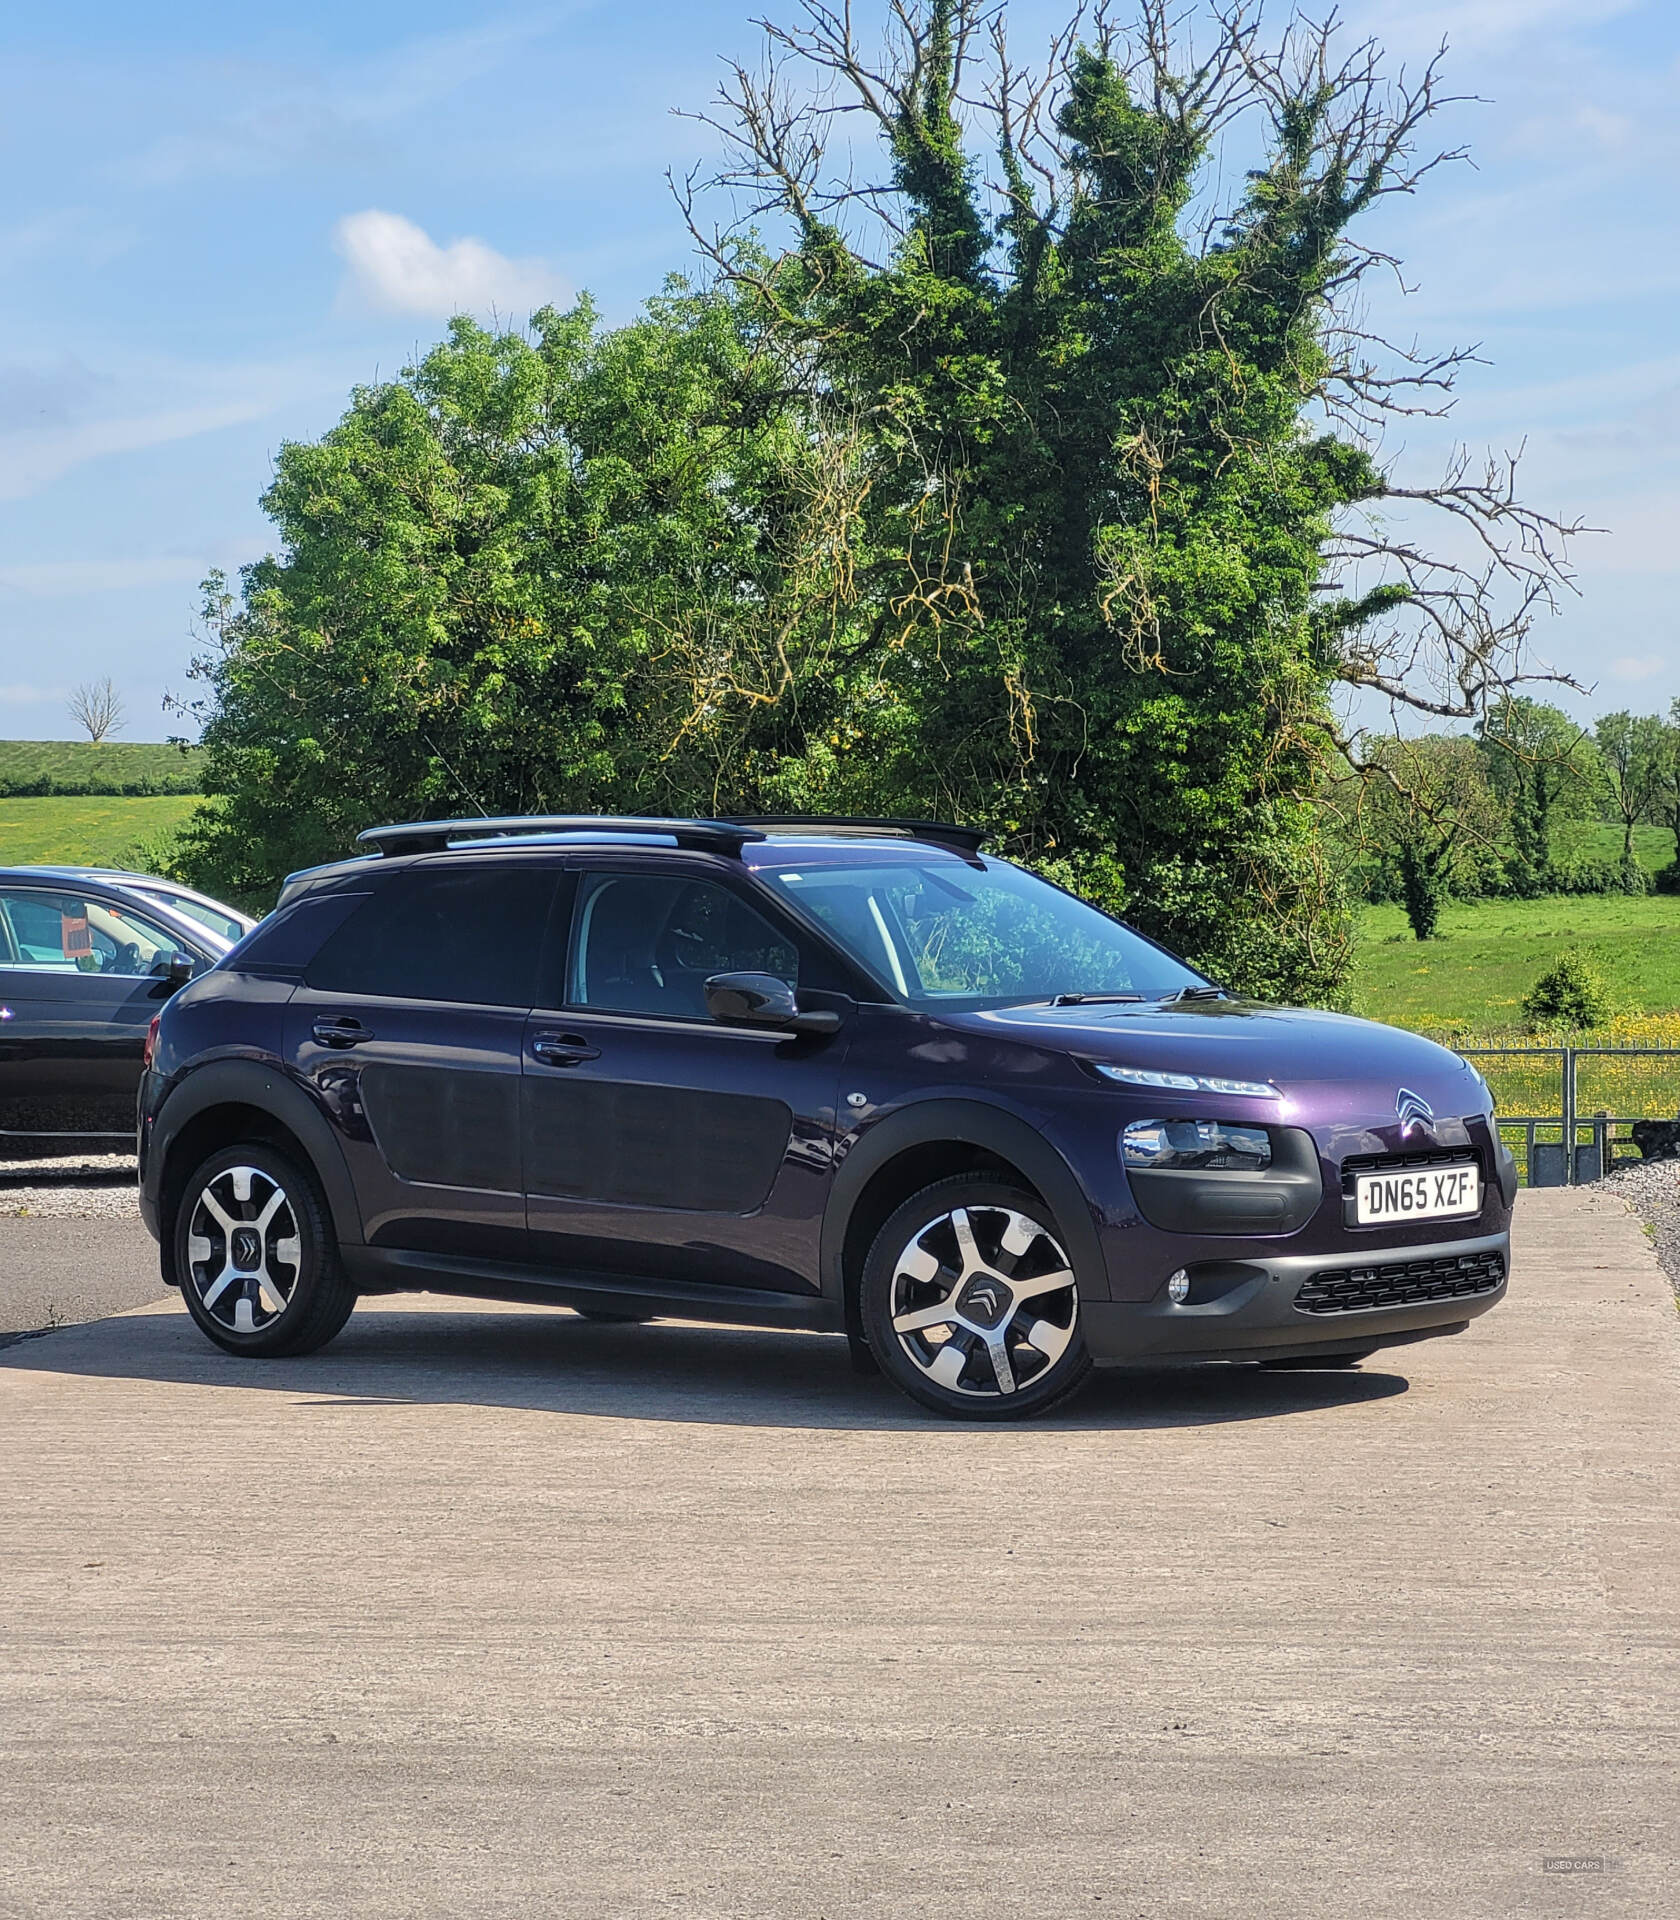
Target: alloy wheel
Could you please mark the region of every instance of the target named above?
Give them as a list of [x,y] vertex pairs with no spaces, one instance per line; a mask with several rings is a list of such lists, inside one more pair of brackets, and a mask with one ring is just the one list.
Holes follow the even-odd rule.
[[222,1169],[204,1184],[193,1206],[186,1239],[189,1280],[205,1313],[229,1332],[246,1335],[264,1331],[286,1310],[302,1270],[302,1249],[297,1216],[285,1190],[267,1171],[241,1165]]
[[921,1227],[896,1257],[891,1284],[889,1310],[892,1330],[905,1357],[932,1382],[946,1390],[983,1399],[1014,1395],[1060,1361],[1078,1334],[1078,1297],[1074,1276],[1063,1248],[1042,1224],[1015,1208],[984,1204],[954,1207]]

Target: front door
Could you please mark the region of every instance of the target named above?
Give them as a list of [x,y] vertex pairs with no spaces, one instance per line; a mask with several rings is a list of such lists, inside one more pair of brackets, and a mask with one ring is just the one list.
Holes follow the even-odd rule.
[[519,1108],[522,1043],[558,877],[556,870],[481,852],[455,865],[429,863],[398,875],[373,894],[325,943],[286,1010],[286,1053],[334,1121],[355,1183],[366,1241],[376,1247],[515,1261],[526,1256]]
[[136,1095],[147,1029],[174,989],[165,975],[181,941],[139,913],[100,898],[41,887],[0,887],[0,1140],[54,1136],[64,1147],[128,1152],[134,1144]]
[[704,980],[715,972],[767,971],[798,985],[802,959],[798,934],[773,922],[730,884],[639,861],[633,870],[586,866],[580,873],[563,978],[527,1023],[522,1130],[532,1257],[550,1267],[680,1283],[717,1284],[799,1292],[821,1290],[816,1241],[832,1172],[831,1152],[844,1037],[796,1037],[720,1026],[705,1012]]

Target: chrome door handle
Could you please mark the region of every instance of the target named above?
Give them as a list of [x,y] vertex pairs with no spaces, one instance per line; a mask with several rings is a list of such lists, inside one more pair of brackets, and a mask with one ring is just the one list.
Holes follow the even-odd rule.
[[352,1018],[323,1019],[314,1022],[312,1031],[317,1043],[336,1048],[348,1048],[373,1038],[373,1032]]
[[551,1066],[570,1066],[599,1057],[599,1049],[591,1045],[585,1036],[573,1033],[538,1033],[530,1040],[530,1051],[540,1061]]

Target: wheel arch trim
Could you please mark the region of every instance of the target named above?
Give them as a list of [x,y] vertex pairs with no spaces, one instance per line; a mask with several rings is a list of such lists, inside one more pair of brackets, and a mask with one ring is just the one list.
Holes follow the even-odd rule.
[[[361,1216],[347,1163],[329,1122],[309,1096],[277,1067],[242,1059],[211,1062],[193,1071],[166,1095],[158,1112],[148,1150],[148,1169],[155,1169],[153,1197],[161,1205],[173,1149],[184,1127],[199,1116],[219,1106],[243,1106],[265,1113],[300,1142],[325,1195],[335,1234],[342,1244],[359,1245],[363,1239]],[[159,1218],[160,1239],[168,1233],[168,1225]]]
[[846,1300],[845,1248],[850,1225],[858,1204],[876,1175],[909,1150],[944,1143],[977,1148],[1015,1166],[1052,1208],[1083,1299],[1109,1299],[1106,1263],[1092,1204],[1064,1156],[1028,1120],[982,1101],[935,1098],[908,1105],[872,1124],[846,1154],[836,1174],[824,1214],[821,1237],[821,1267],[824,1297]]

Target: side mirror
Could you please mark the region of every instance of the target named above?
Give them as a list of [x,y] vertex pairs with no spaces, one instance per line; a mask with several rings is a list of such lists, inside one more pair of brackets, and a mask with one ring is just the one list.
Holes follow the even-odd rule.
[[165,970],[165,978],[172,990],[182,987],[195,976],[198,964],[194,957],[184,952],[178,951],[170,957]]
[[827,1010],[800,1012],[793,987],[775,975],[745,971],[713,975],[705,981],[704,990],[708,1014],[722,1024],[780,1029],[791,1033],[828,1034],[837,1031],[841,1023],[839,1013]]

